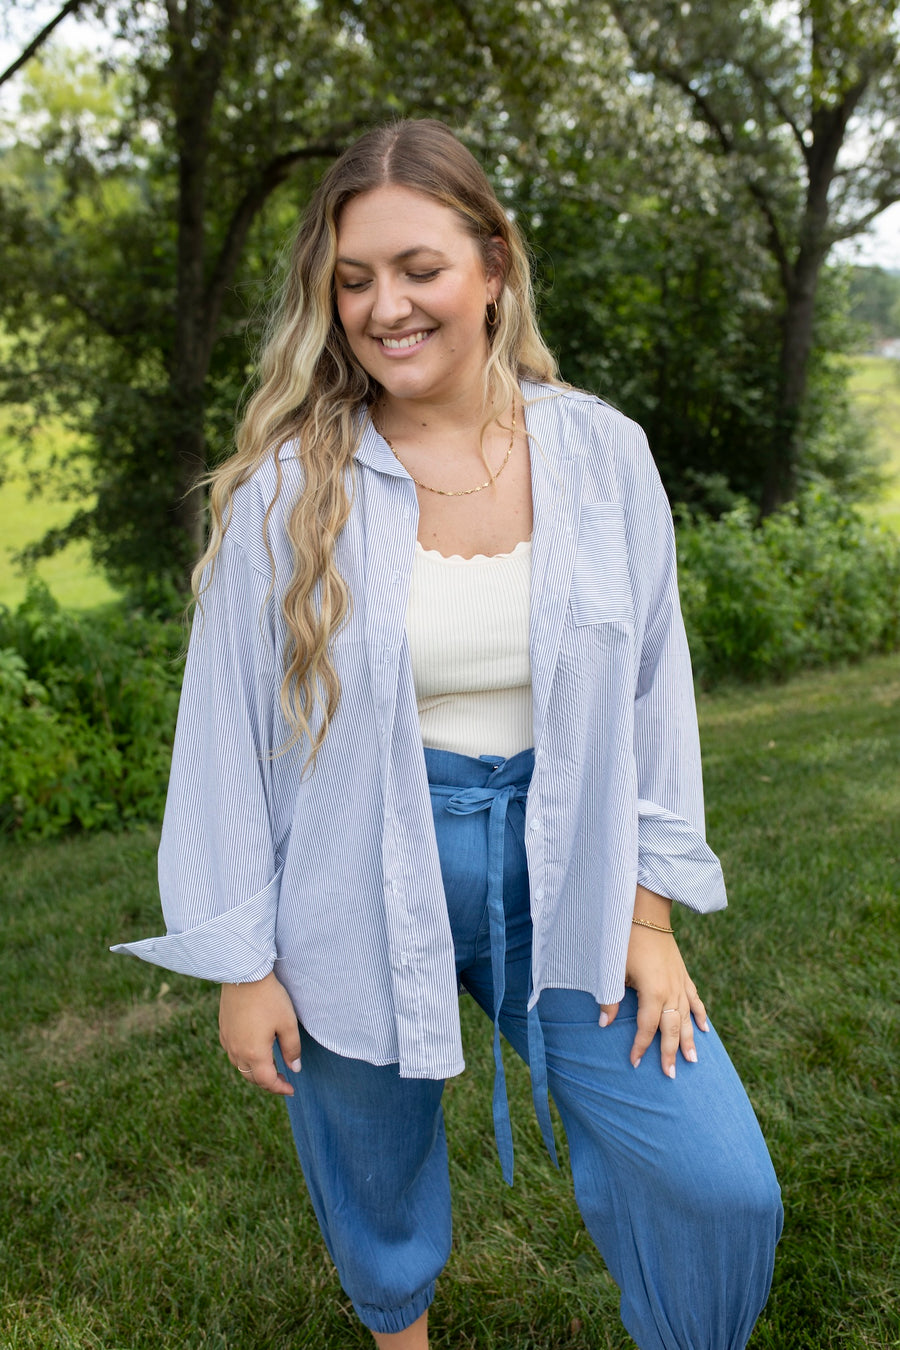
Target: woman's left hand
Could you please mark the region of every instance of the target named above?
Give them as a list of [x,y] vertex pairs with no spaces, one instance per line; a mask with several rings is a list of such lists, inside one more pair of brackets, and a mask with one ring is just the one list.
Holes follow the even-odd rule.
[[[706,1010],[689,975],[673,935],[635,924],[632,928],[626,963],[625,983],[636,990],[638,999],[637,1032],[630,1053],[631,1064],[636,1068],[659,1030],[662,1071],[671,1079],[676,1076],[676,1059],[678,1050],[688,1062],[697,1062],[692,1015],[700,1031],[708,1031]],[[635,910],[635,918],[645,918],[662,927],[667,927],[671,903],[638,886]],[[618,1011],[619,1003],[601,1005],[600,1026],[610,1025]]]

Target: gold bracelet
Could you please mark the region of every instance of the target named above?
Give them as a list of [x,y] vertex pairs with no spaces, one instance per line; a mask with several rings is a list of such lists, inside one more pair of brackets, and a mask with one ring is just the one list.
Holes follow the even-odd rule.
[[637,918],[633,918],[631,923],[665,934],[673,935],[675,930],[671,927],[664,927],[647,920]]

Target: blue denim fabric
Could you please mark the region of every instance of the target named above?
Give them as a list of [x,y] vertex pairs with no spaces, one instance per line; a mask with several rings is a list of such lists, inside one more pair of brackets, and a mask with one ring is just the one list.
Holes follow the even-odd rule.
[[[715,1030],[697,1036],[699,1063],[680,1062],[674,1082],[661,1073],[655,1044],[636,1071],[628,1061],[638,1005],[628,990],[613,1025],[600,1029],[594,997],[577,991],[547,990],[529,1019],[531,928],[524,844],[524,792],[531,766],[530,751],[507,761],[426,751],[434,815],[460,984],[473,995],[522,1058],[538,1057],[567,1134],[577,1202],[589,1231],[621,1289],[621,1319],[641,1350],[742,1350],[767,1297],[782,1217],[779,1189],[752,1108]],[[286,1073],[296,1092],[287,1102],[297,1147],[319,1223],[344,1287],[363,1323],[376,1332],[403,1331],[427,1309],[451,1246],[451,1212],[440,1081],[399,1078],[397,1065],[379,1067],[333,1054],[304,1032],[301,1074]],[[501,1164],[509,1172],[512,1160],[501,1063],[495,1079],[494,1114]],[[534,1093],[539,1116],[547,1093],[538,1085]]]
[[[534,764],[534,752],[530,749],[511,758],[483,755],[477,760],[452,753],[425,748],[425,756],[444,884],[461,875],[466,881],[448,902],[460,984],[478,996],[484,985],[477,954],[479,939],[489,944],[491,984],[490,1014],[494,1023],[494,1059],[493,1122],[503,1178],[513,1185],[513,1146],[500,1039],[500,1018],[506,993],[507,917],[504,907],[504,893],[521,887],[524,859],[525,800]],[[540,1020],[536,1006],[526,1013],[528,1052],[525,1057],[530,1069],[535,1110],[546,1146],[555,1164],[557,1160],[549,1109],[545,1053]],[[485,866],[482,830],[462,832],[453,818],[488,811],[486,876],[483,872],[474,888],[470,883],[471,869]],[[511,935],[513,942],[525,938],[530,961],[531,923],[527,905]],[[486,884],[486,909],[479,911]],[[510,848],[510,867],[506,866],[507,840]],[[465,847],[474,843],[474,854]],[[474,934],[475,952],[470,949]],[[526,1004],[533,988],[528,987]]]

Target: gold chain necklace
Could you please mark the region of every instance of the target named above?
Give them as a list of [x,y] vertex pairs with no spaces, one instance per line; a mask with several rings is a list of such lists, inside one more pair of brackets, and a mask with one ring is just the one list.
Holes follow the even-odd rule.
[[516,431],[516,413],[515,402],[513,402],[512,415],[512,425],[509,445],[505,456],[500,466],[486,481],[474,487],[465,490],[449,491],[433,487],[423,483],[412,475],[400,458],[386,434],[378,427],[373,418],[371,419],[376,430],[383,438],[396,459],[410,476],[417,487],[439,495],[450,497],[460,497],[475,494],[491,486],[499,477],[509,462],[513,451]]

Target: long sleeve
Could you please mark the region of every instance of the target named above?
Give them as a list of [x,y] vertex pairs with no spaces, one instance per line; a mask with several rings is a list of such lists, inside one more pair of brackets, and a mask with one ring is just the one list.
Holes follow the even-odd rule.
[[269,579],[251,565],[241,547],[228,535],[217,557],[214,575],[194,619],[181,698],[159,857],[159,882],[167,935],[112,947],[167,968],[221,982],[244,982],[262,978],[273,968],[281,863],[273,833],[273,754],[278,748],[273,726],[277,711],[281,656],[269,591]]
[[720,864],[705,840],[704,815],[699,738],[689,652],[679,603],[674,536],[670,509],[656,471],[652,469],[652,509],[641,524],[641,548],[634,571],[643,589],[642,617],[634,715],[634,743],[638,788],[638,880],[641,885],[697,911],[721,909],[727,904]]

